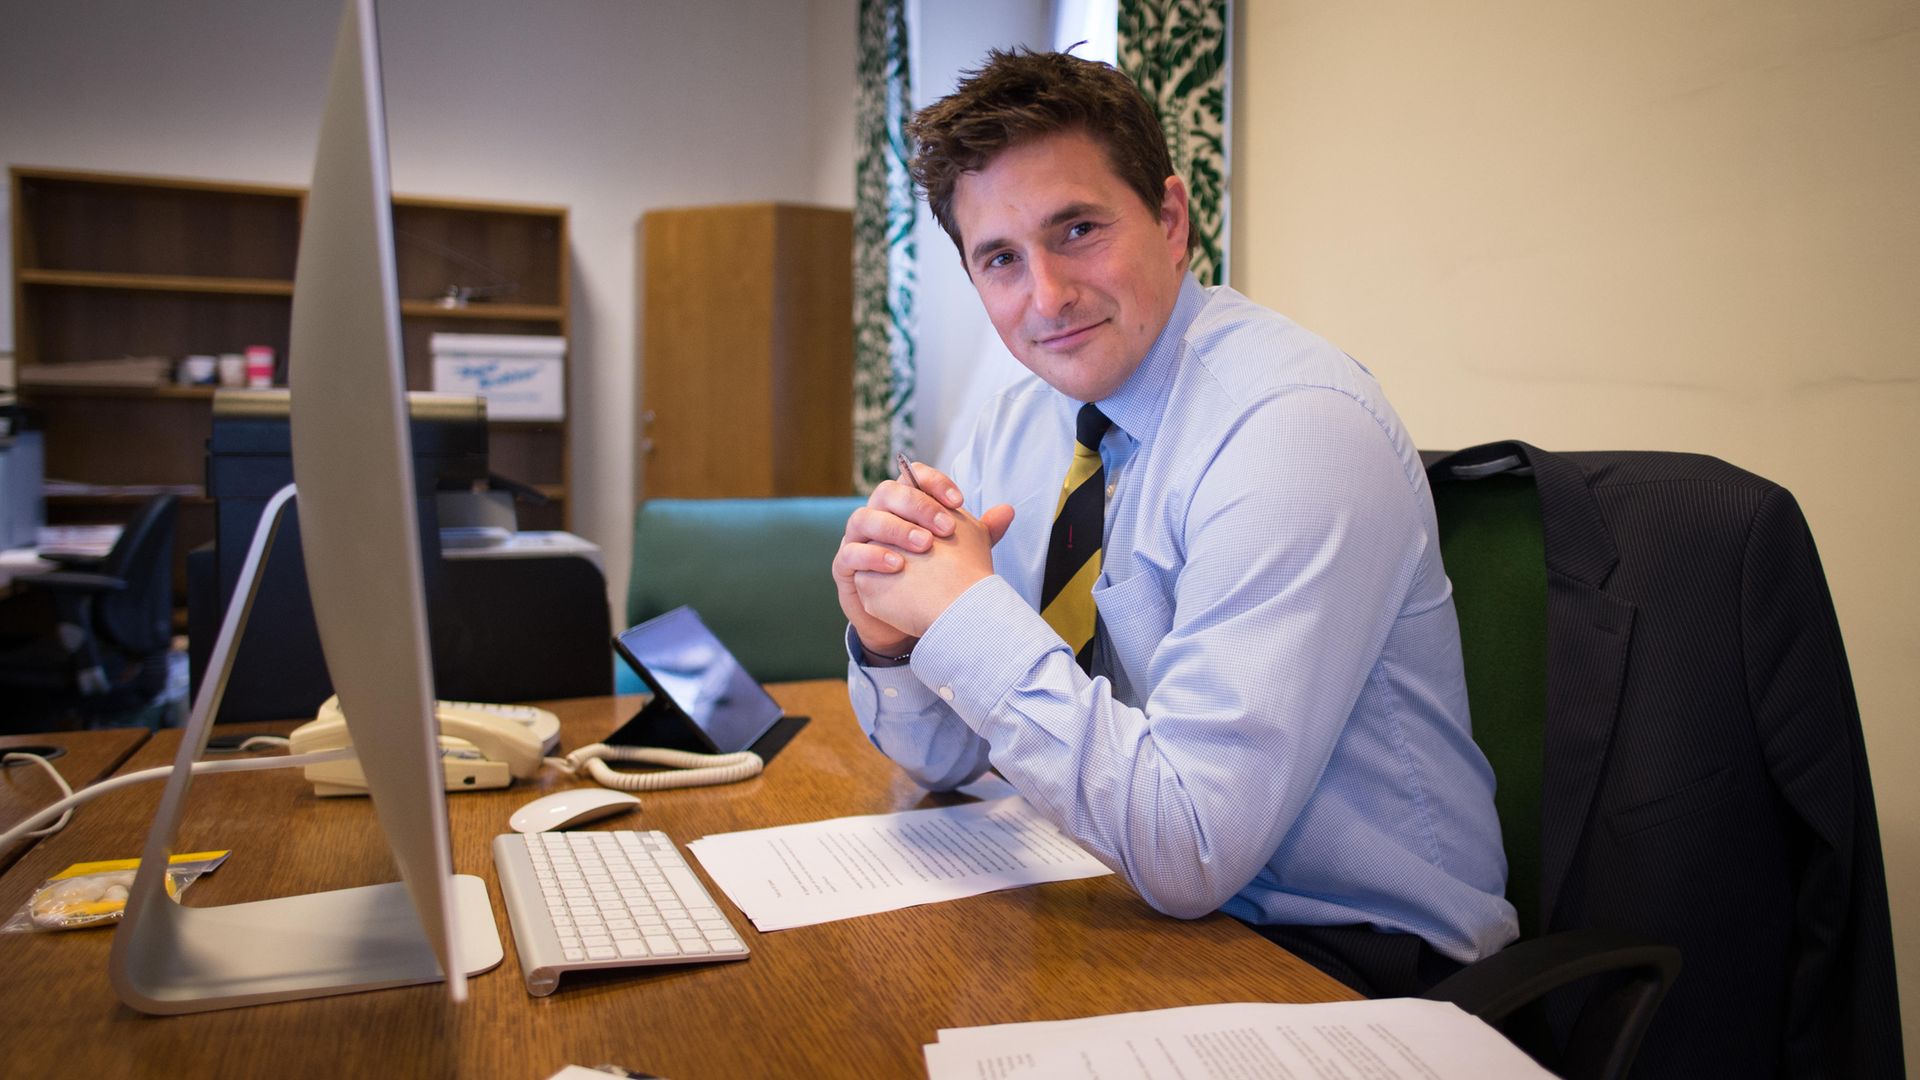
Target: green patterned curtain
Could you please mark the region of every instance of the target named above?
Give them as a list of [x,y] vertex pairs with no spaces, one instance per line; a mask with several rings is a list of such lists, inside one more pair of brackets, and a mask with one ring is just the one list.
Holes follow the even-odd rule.
[[913,454],[915,244],[912,236],[917,211],[909,172],[905,125],[911,113],[905,0],[861,0],[859,10],[856,200],[854,227],[855,262],[854,487],[862,494],[893,473],[891,461],[895,448]]
[[1118,67],[1135,81],[1156,108],[1166,134],[1176,171],[1190,188],[1193,242],[1193,273],[1202,284],[1225,284],[1227,263],[1227,180],[1229,173],[1227,138],[1230,0],[1118,0]]

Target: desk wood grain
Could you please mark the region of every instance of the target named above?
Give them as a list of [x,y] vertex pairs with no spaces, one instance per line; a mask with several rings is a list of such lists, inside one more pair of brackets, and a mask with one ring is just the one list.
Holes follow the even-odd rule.
[[[144,728],[109,729],[0,736],[0,754],[23,749],[55,748],[63,752],[49,761],[76,792],[111,774],[148,739],[151,732]],[[29,762],[0,765],[0,828],[10,828],[30,814],[63,798],[61,791],[44,770]],[[25,839],[0,852],[0,872],[4,872],[38,842]]]
[[[534,783],[449,799],[455,869],[487,880],[507,956],[501,967],[472,981],[467,1005],[451,1007],[437,984],[169,1019],[145,1017],[119,1004],[106,980],[107,931],[0,936],[0,1014],[31,1040],[10,1039],[9,1056],[29,1074],[119,1075],[138,1068],[192,1075],[546,1077],[563,1065],[611,1062],[673,1078],[776,1076],[912,1077],[923,1073],[922,1047],[943,1027],[1074,1017],[1205,1002],[1350,1000],[1352,992],[1223,915],[1184,923],[1154,913],[1115,876],[1050,884],[764,935],[714,889],[753,952],[744,962],[565,976],[554,996],[534,999],[525,992],[488,848],[512,810],[535,796],[579,783],[550,769]],[[186,895],[189,904],[226,903],[390,880],[395,877],[366,799],[317,799],[295,771],[198,778],[192,790],[180,849],[230,847],[233,858]],[[591,828],[660,828],[682,844],[707,834],[940,804],[881,757],[856,729],[838,681],[773,687],[786,710],[814,718],[757,779],[734,785],[644,795],[643,810]],[[0,906],[11,912],[50,870],[80,860],[135,852],[160,794],[156,786],[109,796],[83,811],[68,830],[33,849],[0,883]],[[548,703],[564,720],[564,746],[577,746],[609,732],[640,700],[607,698]],[[128,769],[169,761],[179,735],[163,732],[141,749]]]

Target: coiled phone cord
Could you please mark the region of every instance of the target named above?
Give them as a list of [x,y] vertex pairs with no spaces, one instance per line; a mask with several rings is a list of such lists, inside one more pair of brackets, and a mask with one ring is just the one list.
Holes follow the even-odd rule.
[[[618,746],[596,743],[576,749],[563,757],[548,757],[546,763],[565,772],[576,775],[583,770],[602,786],[623,791],[654,791],[685,787],[706,786],[737,782],[758,775],[764,767],[763,760],[751,751],[712,755],[660,748]],[[621,772],[608,765],[607,761],[632,762],[664,766],[668,771],[640,772]]]

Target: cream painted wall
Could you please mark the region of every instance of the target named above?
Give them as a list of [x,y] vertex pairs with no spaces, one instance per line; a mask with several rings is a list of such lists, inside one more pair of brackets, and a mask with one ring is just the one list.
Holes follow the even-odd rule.
[[1647,448],[1709,452],[1789,486],[1801,501],[1821,550],[1853,666],[1878,798],[1910,1048],[1920,1047],[1920,792],[1907,773],[1920,763],[1920,561],[1920,484],[1920,165],[1920,6],[1896,0],[1813,5],[1782,0],[1544,4],[1491,0],[1469,5],[1358,5],[1261,1],[1242,5],[1236,63],[1235,285],[1332,339],[1378,373],[1422,447],[1447,447],[1517,436],[1551,449]]

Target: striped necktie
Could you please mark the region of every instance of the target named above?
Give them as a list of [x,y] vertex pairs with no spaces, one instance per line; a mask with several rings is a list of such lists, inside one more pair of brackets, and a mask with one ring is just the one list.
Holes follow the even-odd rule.
[[1079,409],[1074,455],[1061,492],[1052,528],[1040,599],[1041,616],[1073,650],[1082,669],[1090,671],[1097,616],[1090,590],[1100,574],[1104,526],[1105,476],[1099,445],[1111,421],[1091,402]]

